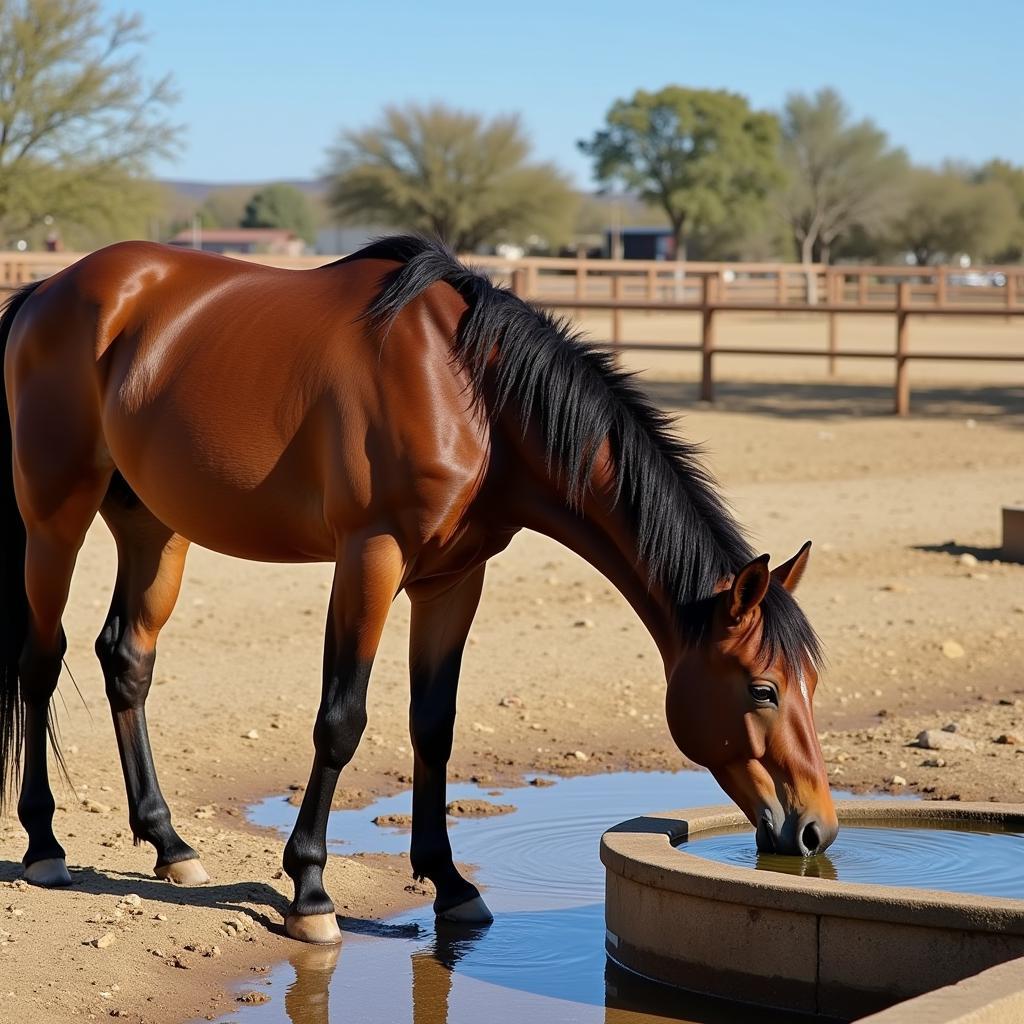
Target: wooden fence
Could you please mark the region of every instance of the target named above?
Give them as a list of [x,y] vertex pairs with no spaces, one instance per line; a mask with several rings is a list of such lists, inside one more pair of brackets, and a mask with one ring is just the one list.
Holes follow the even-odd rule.
[[[894,412],[906,416],[910,407],[909,362],[918,360],[1024,363],[1024,343],[1013,353],[911,351],[909,344],[910,317],[1016,317],[1024,313],[1024,266],[971,268],[931,267],[832,266],[772,263],[714,263],[578,259],[471,256],[466,260],[542,308],[609,311],[611,322],[608,346],[614,350],[701,353],[701,398],[713,402],[715,357],[729,354],[789,357],[823,356],[832,374],[839,359],[891,359],[894,363],[895,389]],[[828,342],[822,351],[782,347],[715,347],[715,327],[721,313],[825,314],[828,318]],[[700,344],[624,342],[622,315],[628,311],[700,314]],[[891,315],[895,325],[893,351],[838,348],[836,316],[841,315]],[[0,295],[23,283],[45,277],[77,260],[81,254],[55,253],[0,253]],[[290,269],[307,269],[323,265],[338,257],[253,255],[234,258]]]

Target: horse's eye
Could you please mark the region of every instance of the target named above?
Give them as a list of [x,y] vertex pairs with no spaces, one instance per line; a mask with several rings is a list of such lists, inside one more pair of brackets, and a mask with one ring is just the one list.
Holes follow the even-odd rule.
[[761,706],[771,706],[778,707],[779,702],[777,692],[774,686],[762,683],[755,682],[750,685],[749,690],[751,696],[756,703]]

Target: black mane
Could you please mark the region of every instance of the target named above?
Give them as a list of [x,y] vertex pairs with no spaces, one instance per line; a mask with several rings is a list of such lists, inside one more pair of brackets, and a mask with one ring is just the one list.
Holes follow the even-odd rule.
[[[482,398],[485,374],[490,366],[496,374],[497,394],[491,415],[512,399],[525,425],[533,419],[540,427],[550,465],[558,468],[568,484],[568,500],[577,507],[582,503],[599,446],[608,437],[617,471],[618,501],[622,501],[635,531],[638,556],[647,567],[651,578],[676,599],[680,626],[697,642],[708,628],[714,587],[756,556],[721,497],[702,461],[700,447],[677,436],[668,417],[650,402],[632,375],[616,368],[610,355],[583,342],[567,322],[535,308],[466,267],[441,243],[414,235],[381,239],[346,259],[387,259],[404,265],[388,277],[366,314],[371,324],[385,333],[406,304],[437,282],[444,281],[460,293],[469,306],[452,341],[454,358],[470,375],[477,396]],[[798,605],[784,587],[773,582],[763,602],[762,656],[768,661],[779,657],[796,672],[807,657],[816,665],[821,659],[819,639]],[[497,346],[501,355],[492,366],[488,360]]]

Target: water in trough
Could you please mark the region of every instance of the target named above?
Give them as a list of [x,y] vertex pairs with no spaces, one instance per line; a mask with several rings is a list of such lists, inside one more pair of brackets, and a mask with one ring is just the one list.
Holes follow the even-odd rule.
[[679,845],[679,850],[731,865],[804,876],[937,890],[956,893],[1024,899],[1024,834],[1007,831],[994,831],[947,822],[940,827],[845,825],[836,842],[825,854],[805,859],[757,853],[749,829],[710,833]]
[[[450,799],[486,798],[517,805],[516,813],[484,819],[461,819],[450,829],[457,860],[472,864],[496,920],[489,928],[472,931],[436,925],[429,906],[374,924],[342,920],[344,945],[327,949],[296,946],[289,963],[280,965],[266,978],[270,1003],[238,1009],[223,1020],[249,1024],[392,1024],[408,1020],[416,1024],[521,1024],[525,1021],[565,1024],[653,1024],[670,1021],[771,1024],[794,1021],[794,1015],[719,1002],[647,982],[606,961],[604,946],[604,870],[598,855],[600,834],[609,827],[644,810],[728,802],[707,772],[674,773],[616,773],[560,780],[553,786],[508,789],[498,798],[473,785],[451,785]],[[410,794],[404,793],[360,810],[332,812],[329,834],[332,852],[379,851],[397,853],[408,849],[409,833],[372,825],[373,816],[410,812]],[[270,798],[252,809],[252,821],[288,831],[297,810],[282,798]]]

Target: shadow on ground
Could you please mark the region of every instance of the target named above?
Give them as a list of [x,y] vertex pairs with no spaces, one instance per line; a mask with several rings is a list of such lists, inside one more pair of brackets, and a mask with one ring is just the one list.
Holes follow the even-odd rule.
[[[227,884],[210,884],[194,887],[178,887],[168,882],[135,872],[100,871],[92,867],[79,867],[69,864],[72,883],[65,891],[93,895],[109,895],[120,897],[133,893],[144,899],[180,906],[208,907],[230,913],[243,911],[272,932],[284,933],[279,920],[253,907],[263,907],[275,911],[283,917],[289,901],[273,887],[261,882],[238,882]],[[0,881],[12,881],[21,877],[22,864],[0,860]]]
[[[848,418],[892,415],[894,391],[890,385],[865,383],[814,382],[723,382],[716,385],[716,401],[710,408],[728,412],[790,418]],[[984,386],[922,385],[912,388],[911,413],[914,417],[996,420],[1002,424],[1024,428],[1024,386]],[[690,409],[698,404],[699,392],[697,382],[651,380],[640,376],[642,386],[659,406],[672,410]]]
[[966,554],[972,555],[980,562],[1017,562],[1012,558],[1008,557],[1000,547],[980,547],[958,544],[953,541],[940,544],[922,545],[914,545],[913,550],[924,552],[945,554],[956,557]]

